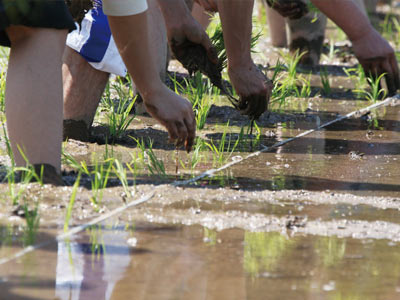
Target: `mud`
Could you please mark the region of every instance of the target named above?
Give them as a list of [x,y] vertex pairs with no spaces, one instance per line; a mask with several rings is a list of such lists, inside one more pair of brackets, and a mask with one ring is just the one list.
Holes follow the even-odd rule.
[[[186,299],[190,298],[225,299],[266,299],[305,299],[341,297],[345,299],[397,299],[399,291],[397,267],[399,244],[391,239],[398,239],[398,224],[385,222],[351,221],[315,221],[296,215],[295,207],[307,206],[301,199],[318,198],[317,202],[332,197],[309,193],[279,193],[275,196],[271,193],[230,193],[217,197],[215,192],[203,189],[195,194],[189,190],[177,193],[178,200],[162,197],[172,189],[164,186],[157,197],[143,207],[126,212],[118,218],[93,227],[69,240],[60,240],[27,255],[16,261],[0,266],[0,283],[3,299],[128,299],[134,295],[136,299]],[[1,242],[0,255],[5,256],[20,249],[27,237],[23,226],[0,227]],[[344,203],[358,202],[365,198],[339,196],[333,206],[326,209],[325,218],[336,209],[345,212]],[[46,225],[35,235],[37,243],[53,238],[57,227]],[[287,213],[278,207],[291,208],[295,216],[278,217]],[[385,203],[390,199],[370,198],[367,203]],[[290,197],[293,205],[276,199]],[[372,214],[370,210],[360,210],[359,216]],[[254,213],[254,206],[264,209],[264,213]],[[198,201],[200,205],[193,208],[191,201]],[[195,200],[188,200],[193,195],[197,195]],[[228,212],[216,214],[220,209]],[[338,205],[337,200],[343,201],[342,206]],[[156,208],[163,205],[165,211]],[[207,227],[194,224],[204,223]],[[260,229],[260,221],[265,223]]]

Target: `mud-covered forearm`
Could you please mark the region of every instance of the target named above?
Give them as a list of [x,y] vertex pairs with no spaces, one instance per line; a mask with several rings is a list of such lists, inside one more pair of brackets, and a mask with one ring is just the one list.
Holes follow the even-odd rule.
[[357,40],[363,37],[367,33],[373,29],[367,17],[360,8],[354,1],[350,0],[311,0],[314,5],[318,8],[329,18],[339,26],[347,35],[351,41]]

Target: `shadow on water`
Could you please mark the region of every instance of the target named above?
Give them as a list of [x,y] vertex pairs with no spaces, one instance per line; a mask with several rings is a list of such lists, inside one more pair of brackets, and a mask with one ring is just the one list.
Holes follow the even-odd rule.
[[255,179],[251,177],[231,177],[217,176],[211,179],[202,181],[199,185],[201,187],[226,187],[246,191],[279,190],[297,190],[320,191],[325,191],[327,190],[352,192],[357,193],[358,191],[391,192],[400,192],[400,185],[380,183],[374,183],[351,181],[343,181],[331,179],[326,179],[315,177],[299,176],[281,175],[277,175],[268,180]]

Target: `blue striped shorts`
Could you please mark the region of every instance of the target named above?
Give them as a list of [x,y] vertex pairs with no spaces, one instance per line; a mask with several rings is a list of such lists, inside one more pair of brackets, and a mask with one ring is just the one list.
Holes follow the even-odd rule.
[[67,46],[68,46],[76,51],[96,69],[109,73],[121,76],[125,76],[127,72],[126,68],[119,53],[111,33],[107,17],[104,13],[101,6],[99,4],[88,12],[82,22],[80,28],[75,30],[68,35],[67,40]]

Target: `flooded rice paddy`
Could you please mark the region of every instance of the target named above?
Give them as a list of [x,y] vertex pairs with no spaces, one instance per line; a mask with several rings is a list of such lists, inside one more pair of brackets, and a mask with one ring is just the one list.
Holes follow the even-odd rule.
[[[369,114],[340,122],[271,151],[241,162],[212,178],[203,179],[189,186],[175,187],[168,183],[190,177],[181,166],[177,177],[171,150],[155,145],[155,152],[165,163],[168,176],[162,178],[139,173],[129,184],[130,197],[120,183],[105,189],[100,209],[96,211],[91,202],[92,192],[83,181],[79,187],[69,227],[78,226],[144,195],[152,195],[149,201],[125,210],[120,214],[66,239],[56,239],[62,230],[73,187],[55,188],[33,184],[27,186],[25,196],[37,201],[38,224],[30,226],[8,202],[0,203],[0,259],[6,259],[31,244],[45,246],[0,265],[1,299],[294,299],[400,299],[400,256],[400,209],[399,126],[400,106],[391,105],[373,111]],[[268,118],[285,120],[271,126],[261,127],[262,133],[259,144],[269,146],[368,104],[362,101],[327,99],[297,99],[305,109],[271,114]],[[71,140],[65,147],[79,159],[90,161],[91,152],[103,153],[106,146],[93,143],[83,143]],[[123,162],[128,160],[131,145],[118,145],[112,150]],[[159,130],[149,118],[141,117],[142,127],[136,131]],[[212,157],[198,165],[197,174],[213,167]],[[222,133],[214,125],[199,134],[216,137]],[[232,153],[228,161],[247,155],[247,150]],[[73,183],[77,174],[66,173],[64,179]],[[5,183],[2,188],[5,195],[8,187]],[[187,154],[179,152],[182,160]]]
[[[56,188],[37,184],[0,184],[0,192],[4,201],[0,201],[0,300],[59,299],[63,300],[96,299],[320,299],[338,300],[400,299],[400,101],[395,102],[339,122],[247,159],[249,155],[372,104],[355,93],[354,84],[342,69],[352,62],[328,67],[332,89],[328,96],[322,90],[319,70],[313,70],[309,78],[312,90],[310,97],[290,97],[282,107],[272,103],[271,111],[261,117],[251,135],[248,129],[249,121],[227,105],[223,97],[219,97],[210,110],[204,129],[198,131],[198,135],[205,143],[191,154],[175,150],[173,145],[168,144],[166,132],[149,117],[140,116],[110,145],[107,128],[101,121],[96,122],[89,144],[70,139],[64,146],[64,180],[69,186]],[[104,189],[98,189],[89,175],[78,175],[77,165],[93,170],[111,157],[117,158],[123,169],[113,168]],[[188,184],[176,184],[235,161],[231,167]],[[149,137],[153,139],[151,153],[139,150],[138,140]],[[3,136],[0,159],[3,166],[10,164]],[[156,163],[133,168],[132,160],[152,161],[152,153],[157,157]],[[104,219],[93,222],[99,216]]]

